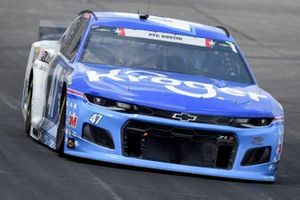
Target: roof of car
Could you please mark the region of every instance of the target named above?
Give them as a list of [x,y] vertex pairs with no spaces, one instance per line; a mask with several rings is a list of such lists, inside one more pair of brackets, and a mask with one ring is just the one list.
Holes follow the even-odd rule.
[[125,28],[143,30],[176,34],[196,37],[207,38],[225,41],[235,41],[231,36],[228,37],[225,31],[219,28],[212,26],[205,25],[187,21],[169,18],[150,15],[148,19],[141,19],[139,14],[130,13],[110,12],[96,12],[95,14],[97,18],[94,24],[106,26],[120,27]]

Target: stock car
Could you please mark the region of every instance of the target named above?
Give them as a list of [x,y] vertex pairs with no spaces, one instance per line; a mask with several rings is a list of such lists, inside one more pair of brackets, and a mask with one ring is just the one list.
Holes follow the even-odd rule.
[[31,137],[55,150],[60,154],[132,166],[211,176],[239,179],[272,182],[276,180],[277,164],[281,157],[284,129],[284,115],[282,106],[268,93],[259,87],[241,50],[226,28],[205,25],[174,19],[143,14],[107,12],[94,12],[87,10],[81,12],[67,28],[50,23],[40,26],[40,41],[33,43],[31,49],[25,75],[22,103],[22,110],[25,123],[25,131]]

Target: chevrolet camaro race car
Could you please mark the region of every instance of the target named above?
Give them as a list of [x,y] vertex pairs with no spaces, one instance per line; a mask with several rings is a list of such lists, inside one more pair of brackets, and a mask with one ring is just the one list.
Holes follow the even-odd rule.
[[141,167],[204,175],[260,181],[275,181],[277,164],[281,157],[284,129],[284,116],[282,106],[268,93],[259,87],[242,52],[234,39],[225,28],[209,26],[175,19],[138,14],[83,11],[75,19],[68,28],[61,27],[48,23],[40,27],[40,35],[41,41],[33,43],[26,70],[22,102],[22,108],[26,132],[29,136],[55,150],[59,153],[96,160]]

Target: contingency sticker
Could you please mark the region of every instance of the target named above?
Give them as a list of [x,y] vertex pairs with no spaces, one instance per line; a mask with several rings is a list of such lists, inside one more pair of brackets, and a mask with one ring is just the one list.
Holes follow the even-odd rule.
[[78,119],[77,115],[74,113],[72,113],[69,117],[68,122],[69,126],[73,128],[76,128],[77,127]]

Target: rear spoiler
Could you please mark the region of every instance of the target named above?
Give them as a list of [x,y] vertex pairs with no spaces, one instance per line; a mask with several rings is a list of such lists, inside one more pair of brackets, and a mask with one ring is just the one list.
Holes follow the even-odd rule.
[[63,34],[66,30],[69,24],[69,22],[51,21],[40,21],[39,26],[39,33],[38,38],[39,36],[39,41],[42,40],[59,40]]

